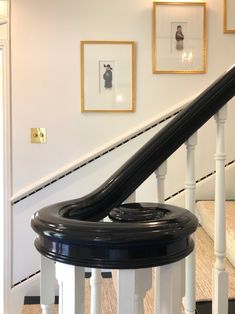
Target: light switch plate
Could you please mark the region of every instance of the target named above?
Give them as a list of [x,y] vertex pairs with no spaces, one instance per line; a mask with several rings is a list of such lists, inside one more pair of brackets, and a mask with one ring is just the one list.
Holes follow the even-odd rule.
[[39,144],[46,143],[46,129],[44,128],[31,128],[31,143],[37,143]]

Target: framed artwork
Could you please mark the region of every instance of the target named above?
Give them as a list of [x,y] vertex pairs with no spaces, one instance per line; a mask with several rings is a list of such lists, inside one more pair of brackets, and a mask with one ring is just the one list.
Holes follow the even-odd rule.
[[224,33],[235,33],[235,0],[224,0]]
[[131,41],[81,41],[81,112],[133,112],[135,108],[135,43]]
[[158,73],[167,74],[172,73],[176,74],[205,73],[206,69],[206,4],[199,2],[153,2],[153,73]]

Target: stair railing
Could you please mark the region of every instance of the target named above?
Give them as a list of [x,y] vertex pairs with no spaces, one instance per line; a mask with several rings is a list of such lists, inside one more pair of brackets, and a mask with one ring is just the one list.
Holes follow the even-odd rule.
[[[143,313],[143,306],[140,306],[146,291],[150,288],[151,284],[148,267],[161,266],[157,271],[157,289],[155,314],[171,314],[180,313],[180,301],[185,294],[184,301],[185,313],[195,313],[195,257],[193,253],[193,242],[189,235],[195,231],[197,224],[195,217],[190,211],[194,212],[195,199],[194,149],[196,144],[196,131],[214,115],[217,123],[216,173],[215,218],[215,252],[216,260],[214,268],[213,301],[213,314],[223,314],[228,313],[228,292],[227,274],[224,267],[225,247],[224,176],[224,124],[226,117],[226,109],[225,104],[235,95],[235,67],[233,66],[162,129],[99,188],[83,198],[52,205],[37,212],[32,219],[32,226],[37,234],[35,246],[42,255],[42,279],[47,277],[47,281],[54,284],[54,261],[56,261],[56,270],[57,278],[60,284],[60,314],[84,313],[84,266],[97,268],[104,267],[119,269],[118,308],[118,314]],[[158,183],[158,198],[160,202],[164,203],[164,179],[166,172],[166,159],[186,142],[187,152],[186,204],[187,211],[169,205],[159,204],[141,204],[135,203],[121,205],[150,174],[156,171]],[[43,313],[50,313],[53,302],[53,294],[45,292],[52,288],[42,284],[42,303]],[[100,286],[100,274],[93,271],[94,287]],[[186,293],[184,293],[184,259],[186,255]],[[104,219],[108,214],[114,223],[98,222]],[[93,314],[101,312],[100,305],[93,306]],[[145,277],[147,282],[142,291],[139,291]],[[95,295],[94,299],[100,299],[100,290]],[[134,269],[138,268],[147,268],[142,272]],[[75,296],[75,291],[80,291],[79,297]],[[174,286],[176,281],[180,282],[179,287]],[[176,256],[176,246],[180,256]],[[170,249],[175,253],[169,255]]]

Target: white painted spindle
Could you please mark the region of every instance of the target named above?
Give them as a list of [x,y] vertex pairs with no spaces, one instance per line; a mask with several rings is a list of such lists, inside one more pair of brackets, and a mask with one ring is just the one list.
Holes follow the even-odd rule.
[[[185,259],[176,263],[171,264],[158,267],[156,269],[155,289],[154,306],[154,314],[180,314],[181,301],[185,293]],[[167,172],[167,163],[166,161],[155,171],[157,182],[157,199],[159,203],[165,203],[165,179]]]
[[162,203],[166,202],[165,201],[165,179],[167,172],[167,161],[165,161],[155,172],[157,183],[157,202]]
[[135,272],[135,314],[144,314],[144,299],[147,292],[152,286],[152,268],[146,268],[144,269],[137,269]]
[[92,272],[90,280],[91,292],[91,308],[90,313],[93,314],[101,314],[101,307],[102,289],[102,281],[101,270],[99,269],[92,269]]
[[227,115],[227,107],[225,106],[215,115],[216,125],[216,152],[215,156],[216,168],[215,195],[215,218],[214,241],[214,245],[215,257],[216,259],[213,271],[213,301],[212,314],[228,314],[228,274],[225,269],[224,259],[226,254],[226,231],[225,208],[225,160],[224,137],[224,126]]
[[136,269],[118,270],[117,287],[117,302],[118,314],[144,314],[144,305],[143,301],[147,291],[152,287],[152,268],[148,268],[144,269]]
[[[144,314],[144,298],[146,293],[152,286],[152,268],[148,268],[144,269],[136,269],[135,272],[135,276],[134,280],[135,288],[134,298],[135,306],[135,314]],[[136,192],[133,192],[127,199],[124,203],[132,203],[136,202]],[[121,270],[117,271],[120,272],[120,271]],[[126,301],[121,301],[124,302]]]
[[[157,202],[162,203],[166,202],[165,201],[165,179],[167,172],[167,162],[165,161],[155,172],[157,183]],[[160,267],[156,267],[155,270],[155,277],[154,290],[155,294],[154,301],[154,313],[156,314],[160,314],[161,304],[161,288],[160,290],[161,284],[161,278],[162,274],[161,269]],[[164,269],[163,272],[164,274]]]
[[133,269],[123,269],[125,270],[120,270],[118,271],[117,286],[117,314],[135,314],[135,270]]
[[185,259],[182,260],[175,263],[162,266],[158,268],[157,276],[160,277],[158,281],[161,285],[157,287],[160,292],[160,299],[157,304],[157,310],[155,307],[155,313],[160,314],[181,314],[181,304],[182,298],[185,293]]
[[55,292],[55,262],[52,260],[47,258],[42,255],[41,256],[41,263],[40,294],[40,300],[42,312],[42,314],[53,314],[54,312]]
[[59,314],[85,314],[84,304],[84,300],[85,276],[84,268],[66,264],[56,262],[56,277],[58,281],[59,285]]
[[[144,269],[136,269],[135,272],[135,314],[144,314],[144,298],[147,291],[148,290],[152,287],[152,268],[148,268]],[[136,191],[130,195],[126,201],[126,203],[132,203],[136,202]]]
[[[186,143],[187,155],[186,175],[185,192],[186,196],[185,197],[185,204],[186,208],[193,213],[195,213],[195,190],[196,186],[195,179],[195,147],[197,143],[197,137],[196,133],[190,137]],[[196,293],[195,284],[195,250],[186,258],[186,283],[185,292],[186,292],[184,300],[184,306],[185,314],[195,314]],[[191,236],[195,239],[194,235]]]

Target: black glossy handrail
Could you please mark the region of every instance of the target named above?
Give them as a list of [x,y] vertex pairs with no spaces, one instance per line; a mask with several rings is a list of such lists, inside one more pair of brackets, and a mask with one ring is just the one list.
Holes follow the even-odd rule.
[[[121,203],[144,181],[177,149],[235,95],[235,66],[234,66],[210,86],[164,127],[118,170],[95,191],[82,198],[50,205],[37,212],[32,219],[31,225],[38,235],[35,244],[40,253],[55,260],[70,264],[94,267],[129,268],[146,267],[173,262],[186,256],[193,250],[193,242],[190,238],[190,234],[196,230],[198,220],[189,212],[179,208],[169,206],[165,207],[161,204],[131,204],[126,207]],[[116,223],[97,222],[107,216],[111,212],[110,216]],[[135,212],[133,221],[125,220],[133,210]],[[164,212],[163,216],[159,219],[159,212]],[[154,216],[149,221],[149,214]],[[120,216],[122,223],[117,222]]]
[[175,151],[195,132],[235,95],[235,66],[234,66],[219,78],[193,101],[164,127],[119,169],[97,189],[93,192],[84,197],[54,205],[58,207],[62,216],[78,219],[97,221],[102,219],[107,216],[111,209],[119,205],[131,194]]
[[35,241],[35,245],[38,251],[43,255],[54,260],[68,264],[94,268],[125,269],[142,268],[163,265],[178,261],[190,254],[194,248],[194,242],[190,235],[196,230],[198,223],[197,218],[189,211],[175,206],[162,204],[149,203],[131,204],[125,204],[111,211],[111,218],[115,222],[95,222],[61,218],[56,207],[50,208],[45,208],[37,212],[32,220],[32,226],[38,235]]

